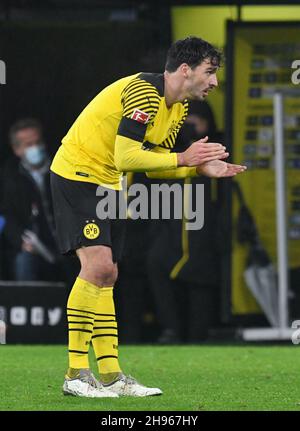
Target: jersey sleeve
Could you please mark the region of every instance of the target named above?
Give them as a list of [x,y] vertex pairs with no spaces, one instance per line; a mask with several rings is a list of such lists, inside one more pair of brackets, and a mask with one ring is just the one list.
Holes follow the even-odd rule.
[[121,101],[123,109],[123,113],[118,130],[117,135],[132,139],[139,142],[143,142],[147,127],[147,126],[154,118],[159,108],[160,98],[158,91],[153,85],[139,78],[134,78],[123,90],[121,97]]
[[160,152],[160,153],[149,151],[145,151],[141,148],[141,144],[135,140],[121,136],[117,136],[114,157],[115,164],[117,169],[122,172],[135,172],[158,171],[171,169],[175,169],[177,166],[177,154],[168,152],[167,149],[165,153]]
[[[165,169],[158,171],[147,171],[146,174],[148,178],[155,179],[182,179],[192,177],[198,177],[199,175],[197,171],[197,167],[177,167],[177,166],[170,169]],[[177,154],[175,153],[170,153],[170,150],[156,146],[151,152],[163,154]]]
[[183,179],[188,178],[199,177],[199,175],[196,167],[179,167],[168,170],[167,170],[156,172],[146,172],[146,176],[149,178],[154,179]]

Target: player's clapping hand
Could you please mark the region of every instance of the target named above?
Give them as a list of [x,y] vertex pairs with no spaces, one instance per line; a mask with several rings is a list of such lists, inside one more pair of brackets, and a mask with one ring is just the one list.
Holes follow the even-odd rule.
[[212,178],[216,178],[231,177],[243,172],[248,168],[242,165],[231,164],[224,161],[218,160],[215,160],[204,163],[196,168],[198,173]]
[[178,157],[178,166],[187,166],[191,167],[200,165],[203,163],[228,157],[230,155],[226,151],[226,147],[219,143],[208,143],[208,136],[195,142],[185,151],[182,153],[177,153]]

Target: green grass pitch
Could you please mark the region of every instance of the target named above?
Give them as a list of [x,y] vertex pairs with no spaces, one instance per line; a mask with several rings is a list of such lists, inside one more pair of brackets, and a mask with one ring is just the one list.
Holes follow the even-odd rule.
[[[230,346],[217,345],[187,346],[120,346],[120,359],[124,372],[132,375],[144,384],[160,387],[164,392],[163,396],[146,398],[92,399],[62,396],[61,389],[67,364],[66,346],[18,346],[1,345],[0,350],[1,375],[0,382],[0,410],[22,410],[39,411],[55,410],[76,411],[82,410],[113,411],[128,411],[183,410],[200,411],[211,410],[215,411],[226,410],[300,410],[300,351],[298,346],[279,345],[275,346],[240,345]],[[96,363],[94,357],[90,355],[91,367],[96,371]]]

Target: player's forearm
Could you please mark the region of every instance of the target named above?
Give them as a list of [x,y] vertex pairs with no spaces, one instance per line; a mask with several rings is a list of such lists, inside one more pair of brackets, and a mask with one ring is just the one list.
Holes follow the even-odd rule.
[[141,143],[125,137],[117,135],[116,139],[114,159],[117,169],[122,172],[146,172],[171,170],[175,170],[177,167],[177,157],[176,153],[160,153],[141,150]]
[[180,167],[178,168],[164,171],[156,172],[146,172],[147,177],[154,179],[182,179],[190,177],[195,177],[199,176],[198,172],[196,167]]

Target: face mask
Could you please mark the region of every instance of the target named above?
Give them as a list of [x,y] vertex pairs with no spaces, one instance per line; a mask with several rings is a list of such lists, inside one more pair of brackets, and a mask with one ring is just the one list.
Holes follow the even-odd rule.
[[35,166],[39,165],[43,163],[46,157],[46,152],[44,146],[39,145],[35,145],[30,147],[25,150],[25,159],[30,165]]

